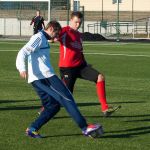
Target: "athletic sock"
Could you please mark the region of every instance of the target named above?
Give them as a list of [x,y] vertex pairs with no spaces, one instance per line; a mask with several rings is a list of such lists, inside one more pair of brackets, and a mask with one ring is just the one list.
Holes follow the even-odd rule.
[[99,81],[101,82],[97,82],[96,86],[97,90],[97,94],[99,99],[100,104],[101,102],[101,107],[102,111],[106,111],[104,110],[108,109],[108,105],[106,99],[105,86],[105,81]]

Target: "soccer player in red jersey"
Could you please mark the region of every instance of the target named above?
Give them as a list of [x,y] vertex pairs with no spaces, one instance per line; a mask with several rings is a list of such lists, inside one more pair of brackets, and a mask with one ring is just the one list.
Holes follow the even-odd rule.
[[73,12],[71,15],[70,26],[67,26],[63,28],[61,33],[60,36],[59,43],[60,41],[60,53],[59,64],[60,74],[61,78],[72,93],[73,93],[74,85],[76,81],[77,78],[79,78],[91,81],[96,83],[96,86],[98,98],[101,105],[101,109],[104,115],[105,116],[109,116],[114,112],[120,108],[121,106],[112,107],[108,106],[106,99],[105,86],[105,80],[104,75],[95,69],[86,62],[83,52],[82,40],[82,36],[80,32],[77,30],[79,29],[82,22],[83,17],[82,13],[77,11],[78,12]]

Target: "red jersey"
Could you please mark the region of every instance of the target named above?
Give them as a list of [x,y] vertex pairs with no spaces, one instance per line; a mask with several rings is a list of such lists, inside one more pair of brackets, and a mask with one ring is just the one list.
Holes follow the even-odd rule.
[[85,63],[85,59],[84,59],[82,43],[81,34],[79,31],[76,31],[71,28],[69,27],[71,26],[67,26],[63,28],[62,29],[60,36],[60,54],[59,63],[59,67],[70,67],[68,68],[80,66],[81,64]]

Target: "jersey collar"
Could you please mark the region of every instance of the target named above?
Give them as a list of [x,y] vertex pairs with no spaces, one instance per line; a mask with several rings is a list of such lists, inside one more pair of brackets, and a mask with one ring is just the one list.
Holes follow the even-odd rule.
[[52,39],[51,38],[44,30],[41,30],[41,31],[46,38],[48,40]]

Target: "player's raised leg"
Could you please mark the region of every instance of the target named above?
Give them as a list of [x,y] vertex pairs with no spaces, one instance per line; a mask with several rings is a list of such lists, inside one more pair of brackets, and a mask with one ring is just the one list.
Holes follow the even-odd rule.
[[120,108],[122,107],[120,106],[108,106],[106,98],[105,84],[105,80],[104,75],[100,74],[99,73],[98,78],[96,85],[97,93],[99,100],[101,104],[101,109],[104,115],[105,117],[106,115],[106,117],[111,115],[112,113],[116,111]]
[[[53,76],[47,80],[47,83],[49,83],[49,86],[45,85],[38,81],[36,81],[36,85],[43,91],[48,94],[52,97],[62,105],[63,105],[66,110],[76,123],[81,129],[83,134],[87,136],[94,137],[98,137],[103,134],[102,130],[103,131],[101,126],[99,125],[93,125],[89,127],[85,119],[81,114],[77,107],[76,103],[75,103],[73,98],[70,92],[62,82],[57,76]],[[32,123],[31,127],[30,127],[31,129],[34,128],[36,129],[36,134],[37,132],[41,126],[45,124],[50,118],[47,119],[46,116],[43,116],[44,111],[45,113],[45,108],[44,110],[36,121]],[[42,116],[42,119],[39,118]],[[40,135],[36,136],[38,138],[39,136]],[[54,111],[55,110],[51,111],[54,112]],[[33,136],[32,136],[30,137],[35,137]],[[49,110],[50,112],[50,107]]]

